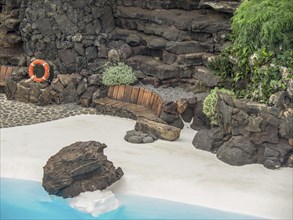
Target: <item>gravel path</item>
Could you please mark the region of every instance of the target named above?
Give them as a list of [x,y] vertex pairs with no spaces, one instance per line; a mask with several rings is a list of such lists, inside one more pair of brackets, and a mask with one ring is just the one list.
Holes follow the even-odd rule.
[[154,86],[150,85],[146,85],[140,84],[139,87],[142,87],[154,92],[155,92],[165,101],[176,101],[182,98],[187,98],[185,99],[196,97],[199,99],[201,99],[205,97],[206,95],[206,93],[202,93],[196,94],[192,92],[188,92],[186,91],[182,88],[177,86],[178,87],[171,87],[165,88],[161,87],[155,88]]
[[11,127],[35,124],[43,122],[55,120],[72,116],[84,114],[99,114],[95,108],[84,108],[75,104],[52,105],[43,107],[34,105],[35,104],[21,102],[13,100],[7,100],[5,94],[0,93],[0,128],[4,128]]

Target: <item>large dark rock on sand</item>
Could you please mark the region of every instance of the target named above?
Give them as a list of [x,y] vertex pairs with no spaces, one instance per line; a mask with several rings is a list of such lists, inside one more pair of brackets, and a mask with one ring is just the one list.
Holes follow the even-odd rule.
[[64,198],[74,197],[85,191],[103,190],[118,180],[123,176],[123,172],[120,167],[116,169],[111,161],[107,160],[107,156],[102,151],[108,146],[95,141],[89,141],[87,142],[77,142],[61,149],[60,151],[49,159],[44,167],[43,186],[46,191],[50,194],[61,196]]
[[211,129],[202,129],[197,132],[192,142],[192,143],[195,148],[210,152],[215,153],[216,153],[219,147],[223,144],[224,140],[224,135],[223,131],[219,128],[213,128]]
[[233,136],[218,149],[217,154],[218,159],[228,164],[236,166],[240,166],[248,164],[252,164],[257,162],[256,158],[257,150],[257,146],[252,142],[250,140],[243,136]]
[[178,128],[167,124],[163,124],[158,122],[152,121],[145,118],[138,118],[136,123],[135,128],[136,131],[140,131],[151,134],[155,135],[157,138],[169,141],[173,141],[179,138],[180,136],[181,129]]

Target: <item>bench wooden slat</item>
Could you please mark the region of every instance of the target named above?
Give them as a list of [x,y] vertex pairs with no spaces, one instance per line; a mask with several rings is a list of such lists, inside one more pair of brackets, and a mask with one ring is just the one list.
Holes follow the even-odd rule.
[[143,104],[142,105],[148,108],[149,104],[151,100],[152,94],[153,93],[147,90],[145,90],[143,98]]
[[140,89],[140,88],[133,87],[132,90],[131,98],[130,102],[134,104],[137,104],[138,97]]
[[128,108],[129,104],[130,103],[122,102],[120,103],[120,107],[124,109],[124,108]]
[[116,102],[115,101],[117,100],[112,100],[114,99],[110,100],[112,99],[109,100],[104,104],[109,106],[115,104]]
[[150,100],[147,106],[148,108],[152,109],[152,106],[154,102],[154,100],[156,96],[156,94],[152,92],[151,95]]
[[160,96],[159,98],[158,96],[158,99],[156,111],[156,115],[159,117],[163,106],[163,101]]
[[138,105],[143,105],[143,99],[145,91],[145,89],[144,88],[140,88],[140,89],[137,102]]
[[117,100],[113,100],[112,102],[107,103],[108,106],[115,107],[119,107],[121,102]]
[[130,86],[126,86],[125,89],[123,100],[125,102],[131,102],[132,87]]
[[113,99],[117,99],[118,92],[119,88],[118,86],[114,86],[113,97]]
[[105,105],[108,100],[108,98],[100,98],[102,99],[97,99],[94,101],[96,105],[97,104]]
[[147,111],[147,109],[143,108],[144,109],[137,108],[133,109],[138,113],[143,113]]
[[154,107],[153,111],[156,113],[157,116],[159,114],[162,107],[162,103],[161,102],[160,97],[157,97]]
[[132,104],[131,102],[131,105],[129,107],[132,109],[136,110],[140,110],[145,109],[144,107],[136,104]]
[[7,67],[5,66],[1,66],[0,73],[0,86],[5,86],[6,82],[6,73]]
[[13,69],[12,67],[7,67],[5,77],[5,79],[7,79],[11,76]]
[[113,98],[114,86],[110,86],[108,90],[108,95],[107,95],[109,98]]
[[159,97],[157,97],[153,107],[153,110],[156,114],[157,112],[157,111],[159,103]]
[[117,103],[114,103],[110,106],[116,108],[121,108],[121,106],[122,108],[121,103],[115,102]]
[[122,101],[124,97],[125,87],[125,85],[120,85],[118,88],[118,92],[116,100],[117,98],[117,100],[121,100]]
[[154,97],[153,103],[151,108],[155,113],[157,101],[158,100],[158,96],[156,94]]
[[4,79],[4,78],[6,74],[7,67],[5,66],[1,66],[0,73],[0,79]]
[[161,112],[163,105],[163,104],[161,101],[158,105],[156,113],[157,116],[160,117]]
[[117,103],[116,100],[112,99],[107,99],[109,100],[105,100],[103,104],[103,105],[107,106],[111,106]]

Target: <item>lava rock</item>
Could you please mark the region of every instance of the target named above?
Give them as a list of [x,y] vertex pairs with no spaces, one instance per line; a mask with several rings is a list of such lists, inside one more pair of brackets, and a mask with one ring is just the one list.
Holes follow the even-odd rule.
[[85,53],[86,56],[88,60],[92,60],[98,57],[98,55],[97,48],[92,46],[93,47],[90,47],[86,48]]
[[89,191],[102,190],[113,184],[123,176],[123,172],[120,167],[116,169],[111,161],[109,161],[103,151],[108,146],[95,141],[90,141],[86,142],[77,142],[63,148],[57,153],[49,159],[44,167],[44,174],[42,184],[45,190],[52,195],[62,196],[64,198],[74,197],[83,192]]
[[212,152],[212,132],[208,129],[202,129],[197,132],[192,142],[193,146],[198,149],[204,150],[210,152]]
[[104,13],[101,17],[100,19],[102,30],[103,32],[108,33],[114,30],[115,28],[115,24],[112,12],[112,9],[108,6],[107,5],[104,9]]
[[177,106],[176,102],[169,101],[171,102],[166,102],[163,107],[163,110],[164,112],[176,115],[178,114],[177,110]]
[[122,59],[126,59],[132,56],[133,54],[132,48],[127,44],[125,44],[121,46],[119,51]]
[[91,86],[87,88],[83,94],[82,94],[80,98],[81,106],[85,107],[89,107],[92,101],[93,94],[94,94],[97,89],[95,86]]
[[231,165],[238,166],[249,164],[257,163],[255,155],[257,152],[257,146],[253,144],[250,140],[245,137],[241,136],[234,136],[231,138],[220,147],[217,152],[217,158],[226,163]]
[[87,83],[87,79],[85,78],[79,82],[77,88],[77,94],[80,95],[85,91],[86,91],[87,87],[88,87]]
[[145,143],[152,143],[158,139],[155,135],[134,130],[130,130],[129,132],[128,130],[124,138],[127,142],[132,143],[138,144]]
[[78,99],[77,89],[75,84],[74,83],[70,83],[62,92],[61,95],[62,93],[62,102],[65,103],[73,103],[77,101]]
[[210,129],[203,129],[198,131],[195,136],[192,142],[192,143],[195,148],[210,152],[215,153],[216,153],[219,147],[223,144],[224,140],[224,134],[222,129],[218,128],[214,128]]
[[182,98],[176,102],[177,108],[177,112],[181,114],[186,111],[187,107],[188,107],[188,103],[187,99]]
[[175,62],[177,57],[176,58],[176,54],[167,52],[168,51],[163,51],[162,58],[163,62],[166,64],[171,64]]
[[157,122],[153,121],[143,118],[138,118],[138,119],[135,126],[135,130],[153,134],[160,139],[171,141],[173,141],[179,138],[181,129],[178,128],[173,126]]
[[57,78],[53,79],[53,80],[51,84],[52,89],[57,92],[61,93],[63,91],[64,87],[63,85],[58,78]]
[[194,109],[189,107],[181,114],[181,116],[184,121],[185,122],[190,123],[192,121]]
[[281,136],[289,139],[289,138],[293,138],[293,108],[289,108],[285,109],[282,115],[279,128],[279,132]]
[[177,117],[173,122],[168,125],[170,125],[176,127],[180,129],[183,129],[184,128],[184,124],[181,118],[179,117]]

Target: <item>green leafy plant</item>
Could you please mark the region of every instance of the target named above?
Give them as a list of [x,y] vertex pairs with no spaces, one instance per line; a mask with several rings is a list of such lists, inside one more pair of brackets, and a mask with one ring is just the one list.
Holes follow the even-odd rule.
[[286,50],[292,48],[293,42],[293,35],[292,31],[293,25],[293,16],[292,12],[293,8],[292,0],[244,0],[236,11],[232,19],[232,40],[235,45],[240,45],[241,49],[244,46],[248,47],[251,52],[265,46],[269,50]]
[[208,63],[208,67],[212,70],[216,71],[217,75],[218,75],[223,78],[231,77],[233,74],[233,65],[229,60],[229,50],[227,47],[226,49],[222,51],[222,52],[219,56],[215,57],[214,57],[212,61]]
[[216,109],[218,101],[218,93],[222,93],[227,94],[233,97],[235,96],[233,92],[229,90],[223,88],[219,89],[218,87],[215,87],[205,99],[203,103],[203,111],[206,116],[207,116],[211,123],[211,124],[218,125],[218,115]]
[[105,71],[103,72],[102,81],[103,84],[108,86],[117,85],[128,85],[134,83],[136,80],[137,79],[131,67],[121,62],[118,63],[111,66],[106,67]]
[[[216,74],[222,77],[222,79],[231,81],[233,90],[238,98],[248,98],[257,101],[266,103],[271,95],[278,91],[286,89],[286,79],[282,78],[281,71],[283,67],[287,67],[289,71],[293,72],[293,7],[292,0],[244,0],[236,11],[232,19],[231,45],[224,50],[219,57],[214,60],[209,66]],[[237,62],[231,62],[232,58]],[[243,89],[243,81],[245,84]]]

